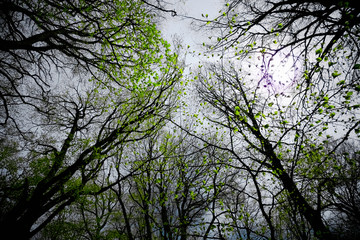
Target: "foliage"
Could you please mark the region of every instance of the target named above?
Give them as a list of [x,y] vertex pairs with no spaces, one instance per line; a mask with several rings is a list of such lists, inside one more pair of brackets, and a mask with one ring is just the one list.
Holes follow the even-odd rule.
[[0,230],[18,239],[256,239],[358,239],[360,226],[359,161],[360,108],[359,21],[360,11],[355,1],[226,1],[218,17],[210,20],[207,14],[194,22],[210,36],[201,54],[210,60],[199,62],[198,69],[182,80],[184,71],[178,55],[182,47],[180,42],[172,49],[157,28],[158,15],[166,12],[176,17],[176,12],[165,8],[165,2],[140,0],[90,1],[17,0],[1,2],[0,65],[1,128],[0,137]]
[[[28,238],[36,234],[70,204],[80,199],[82,195],[104,191],[121,180],[121,176],[114,178],[111,173],[112,162],[122,145],[142,139],[156,132],[170,116],[175,107],[177,81],[181,78],[182,71],[178,64],[178,56],[170,51],[170,44],[164,41],[152,20],[153,14],[142,1],[94,1],[90,3],[83,1],[7,1],[1,3],[2,12],[1,55],[1,87],[2,107],[5,111],[2,117],[2,136],[17,144],[15,153],[20,157],[2,158],[2,171],[5,175],[2,179],[1,201],[2,205],[1,229],[15,238]],[[88,186],[100,176],[104,182],[93,189]],[[14,159],[19,163],[16,168],[9,162]],[[4,144],[2,151],[8,151]]]
[[[358,22],[359,11],[354,2],[308,1],[268,1],[264,2],[236,1],[228,1],[218,18],[208,21],[206,25],[210,30],[223,32],[216,41],[203,44],[214,52],[218,51],[220,58],[217,62],[200,65],[196,77],[200,103],[203,108],[199,127],[207,122],[210,129],[217,129],[216,134],[223,139],[223,143],[212,146],[230,152],[237,161],[237,166],[243,168],[252,179],[251,186],[257,190],[251,195],[257,202],[268,232],[257,232],[258,236],[272,238],[295,238],[307,239],[315,237],[322,239],[336,239],[343,236],[330,225],[327,213],[343,200],[327,197],[335,194],[328,191],[327,185],[332,181],[340,183],[335,179],[344,179],[337,175],[339,170],[343,171],[348,168],[355,170],[349,159],[338,162],[338,158],[332,157],[345,145],[357,144],[359,107],[357,87],[359,74],[357,70],[359,33]],[[296,74],[279,76],[275,71],[286,71],[281,69],[289,60],[292,64],[289,70]],[[337,208],[336,213],[350,217],[346,210]],[[352,156],[357,151],[355,147],[345,151]],[[358,177],[353,177],[350,182],[358,184]],[[207,143],[207,138],[196,135]],[[358,198],[355,192],[352,199]]]

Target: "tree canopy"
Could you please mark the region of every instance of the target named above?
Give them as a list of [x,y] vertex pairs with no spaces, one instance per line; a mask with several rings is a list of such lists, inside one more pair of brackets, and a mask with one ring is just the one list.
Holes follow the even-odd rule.
[[0,98],[0,228],[3,235],[18,239],[304,239],[358,239],[360,232],[360,167],[359,148],[360,126],[359,114],[360,74],[359,50],[360,30],[360,10],[356,1],[311,1],[281,0],[271,1],[225,0],[217,17],[192,18],[194,26],[207,37],[199,54],[205,57],[197,65],[184,63],[186,51],[181,41],[174,42],[172,47],[159,30],[160,20],[167,17],[185,19],[165,1],[129,0],[101,1],[5,0],[0,3]]
[[[116,159],[119,149],[125,144],[139,140],[151,135],[163,126],[165,119],[170,116],[176,100],[176,85],[181,76],[182,71],[178,64],[178,56],[170,51],[170,45],[163,39],[152,20],[153,14],[142,1],[112,1],[105,4],[101,1],[88,2],[84,1],[2,1],[1,66],[1,76],[2,118],[2,144],[5,150],[10,149],[13,155],[4,154],[2,161],[1,226],[2,231],[17,238],[32,237],[64,209],[82,195],[104,191],[121,180],[124,176],[133,174],[135,169],[113,176],[111,168],[119,165]],[[92,188],[90,183],[100,177],[105,181],[99,186]]]

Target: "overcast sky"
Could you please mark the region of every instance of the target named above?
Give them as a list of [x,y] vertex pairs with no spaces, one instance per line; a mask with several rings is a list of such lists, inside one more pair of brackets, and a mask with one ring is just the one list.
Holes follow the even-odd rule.
[[[177,11],[177,16],[171,18],[171,14],[165,14],[166,18],[159,26],[166,40],[171,41],[175,36],[182,40],[183,45],[186,49],[189,44],[191,52],[195,50],[197,54],[187,54],[186,59],[186,63],[188,67],[195,67],[199,61],[208,59],[200,58],[198,53],[203,51],[202,46],[203,41],[207,43],[210,32],[196,31],[191,25],[192,19],[203,19],[202,14],[204,15],[208,14],[208,19],[212,19],[220,15],[219,11],[225,6],[225,0],[170,0],[166,8]],[[283,53],[273,57],[271,63],[267,65],[269,66],[268,73],[275,79],[282,79],[282,82],[274,80],[273,84],[275,92],[287,92],[289,87],[294,84],[294,80],[299,77],[297,72],[294,72],[295,68],[293,59],[284,57],[287,53]],[[260,82],[264,73],[261,69],[261,60],[257,61],[258,58],[254,58],[248,62],[242,62],[241,66],[252,72]],[[244,67],[246,66],[251,66],[252,69]],[[184,70],[188,72],[189,68]]]
[[[179,37],[182,41],[184,47],[190,45],[192,50],[200,50],[199,46],[206,40],[208,36],[204,32],[195,31],[191,26],[192,18],[202,19],[202,14],[209,14],[209,19],[214,18],[218,15],[218,11],[221,9],[224,2],[223,0],[170,0],[167,9],[173,9],[177,12],[177,16],[173,17],[169,14],[166,15],[167,17],[160,26],[160,28],[166,39],[171,42],[174,37]],[[194,58],[190,56],[187,56],[187,63],[193,63],[198,62],[198,58]]]

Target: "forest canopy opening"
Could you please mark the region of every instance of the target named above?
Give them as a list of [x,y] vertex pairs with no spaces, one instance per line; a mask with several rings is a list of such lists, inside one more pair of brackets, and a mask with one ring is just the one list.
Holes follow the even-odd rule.
[[[355,1],[241,0],[224,0],[218,16],[211,19],[208,14],[199,12],[198,16],[188,16],[170,2],[161,0],[63,1],[7,0],[0,3],[0,197],[0,229],[4,236],[20,239],[286,239],[356,240],[360,235],[360,148],[360,59],[360,11]],[[192,26],[207,39],[198,53],[181,40],[164,39],[158,25],[173,18],[177,21],[192,20]],[[197,55],[199,63],[195,64],[184,61],[186,54]]]

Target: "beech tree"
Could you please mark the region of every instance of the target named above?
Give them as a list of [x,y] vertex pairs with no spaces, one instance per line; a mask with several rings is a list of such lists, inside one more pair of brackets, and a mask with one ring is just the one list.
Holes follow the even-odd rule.
[[127,152],[128,163],[135,166],[141,166],[141,172],[112,188],[118,197],[121,220],[124,224],[129,239],[189,239],[198,237],[211,238],[217,235],[217,226],[221,224],[218,221],[224,213],[215,211],[219,208],[221,200],[226,197],[226,183],[231,182],[235,175],[230,173],[230,169],[225,168],[224,160],[218,152],[213,152],[208,148],[204,148],[199,141],[184,134],[168,132],[162,132],[156,136],[142,141],[131,147],[132,151]]
[[[146,4],[142,1],[119,1],[108,2],[94,1],[1,1],[1,54],[0,87],[2,103],[1,120],[2,151],[5,157],[1,159],[1,207],[0,227],[3,234],[18,239],[26,239],[35,235],[64,209],[85,194],[99,194],[123,179],[121,175],[112,179],[111,170],[113,161],[122,145],[142,139],[155,133],[164,123],[176,106],[176,85],[182,74],[177,55],[170,50],[170,44],[163,40],[152,19],[155,15],[149,10],[152,5]],[[107,181],[96,188],[92,187],[97,178],[106,176]],[[10,151],[13,155],[6,155]]]
[[[284,97],[274,97],[266,91],[263,95],[256,85],[246,84],[246,77],[232,68],[227,68],[214,65],[209,67],[199,75],[199,85],[198,90],[203,103],[207,103],[204,112],[205,117],[210,123],[210,129],[217,127],[218,133],[223,139],[223,143],[213,145],[232,154],[236,160],[239,167],[248,172],[252,185],[256,190],[253,198],[257,200],[263,216],[270,228],[271,239],[279,237],[274,220],[275,206],[281,204],[281,193],[286,191],[286,199],[295,207],[296,213],[304,217],[314,231],[315,236],[321,239],[337,238],[330,231],[323,214],[328,211],[330,205],[337,204],[339,200],[328,201],[326,190],[330,182],[342,179],[336,169],[356,168],[351,159],[339,162],[331,156],[345,140],[338,140],[337,144],[329,150],[324,148],[330,137],[326,129],[337,122],[324,115],[320,108],[325,104],[318,105],[317,102],[312,110],[299,108],[297,104],[283,105]],[[303,99],[296,96],[292,98],[294,102]],[[209,144],[208,138],[198,137]],[[358,182],[358,178],[354,177],[353,181]],[[331,104],[330,99],[326,104]],[[350,112],[345,113],[351,116]]]
[[197,70],[182,81],[183,65],[178,55],[180,47],[173,51],[156,26],[160,13],[176,15],[175,11],[164,8],[162,1],[132,0],[101,1],[5,0],[0,3],[0,172],[0,229],[3,235],[19,239],[193,239],[357,239],[360,225],[359,193],[360,81],[359,43],[360,35],[360,9],[355,1],[327,1],[269,0],[265,1],[226,0],[218,17],[210,20],[206,14],[199,22],[199,27],[209,34],[209,41],[203,43],[204,51],[200,54],[211,60],[200,62]]
[[[302,238],[335,239],[343,236],[329,224],[327,216],[330,206],[339,204],[341,199],[328,199],[330,182],[344,178],[339,176],[337,169],[346,169],[352,165],[350,158],[339,163],[332,155],[337,153],[342,146],[354,140],[358,146],[359,123],[359,81],[358,47],[359,33],[359,10],[354,1],[225,1],[225,7],[217,18],[204,20],[216,39],[203,44],[207,49],[206,56],[220,57],[213,63],[202,63],[195,77],[203,115],[192,115],[198,119],[198,126],[205,126],[204,131],[213,129],[223,140],[222,144],[213,145],[232,154],[238,165],[246,171],[252,182],[248,188],[257,190],[251,194],[256,201],[268,228],[259,236],[271,239],[294,237]],[[289,234],[276,219],[278,214],[284,214],[300,227]],[[192,134],[208,143],[209,139],[194,132]],[[358,197],[355,193],[350,201],[355,201]],[[359,182],[358,178],[349,177],[355,182]],[[328,146],[329,140],[336,144]],[[342,214],[349,216],[343,209]],[[288,71],[282,75],[281,71]],[[290,208],[285,207],[288,202]]]

